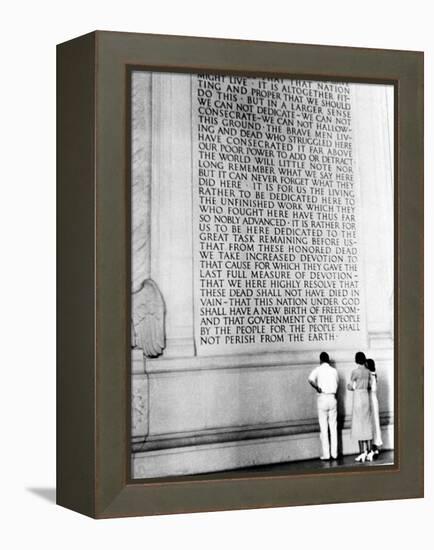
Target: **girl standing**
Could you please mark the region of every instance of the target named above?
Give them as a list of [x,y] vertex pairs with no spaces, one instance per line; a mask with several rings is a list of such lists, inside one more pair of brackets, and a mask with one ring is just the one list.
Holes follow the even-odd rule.
[[352,425],[351,436],[358,441],[360,454],[355,458],[356,462],[365,462],[365,460],[372,461],[373,457],[372,446],[372,441],[373,433],[372,424],[371,405],[369,393],[370,385],[370,372],[366,366],[366,359],[365,354],[361,352],[357,352],[355,356],[355,361],[358,367],[351,372],[351,381],[347,387],[349,391],[353,391],[353,402]]
[[380,421],[379,412],[379,404],[377,394],[377,388],[378,384],[375,363],[373,359],[367,359],[367,367],[370,372],[370,388],[371,386],[370,394],[372,414],[373,426],[373,435],[374,455],[379,455],[379,449],[383,444],[381,433]]

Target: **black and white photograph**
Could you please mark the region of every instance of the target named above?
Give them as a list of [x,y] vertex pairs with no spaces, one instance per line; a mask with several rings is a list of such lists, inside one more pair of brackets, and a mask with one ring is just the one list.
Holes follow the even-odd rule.
[[395,465],[394,320],[394,86],[390,84],[290,79],[243,75],[155,72],[135,67],[129,73],[130,80],[131,288],[131,474],[132,480],[223,472],[257,471],[295,473]]

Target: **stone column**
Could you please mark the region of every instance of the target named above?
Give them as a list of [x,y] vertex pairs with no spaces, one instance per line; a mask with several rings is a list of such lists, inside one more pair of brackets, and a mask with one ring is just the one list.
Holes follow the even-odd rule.
[[191,79],[190,75],[153,73],[152,78],[152,177],[151,200],[151,277],[159,286],[166,304],[166,346],[164,357],[175,357],[190,356],[194,354],[193,324],[192,252],[191,191],[191,111],[190,95]]
[[[393,194],[393,117],[391,118],[391,103],[393,107],[393,88],[375,85],[358,85],[353,87],[354,111],[354,139],[356,166],[356,176],[361,189],[363,250],[364,256],[366,286],[368,290],[367,299],[367,317],[370,346],[393,347]],[[388,121],[387,125],[378,123],[377,120]]]

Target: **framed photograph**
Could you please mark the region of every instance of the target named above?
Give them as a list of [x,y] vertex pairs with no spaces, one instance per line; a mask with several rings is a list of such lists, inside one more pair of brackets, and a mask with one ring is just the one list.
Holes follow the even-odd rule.
[[95,32],[58,46],[58,306],[58,503],[95,518],[422,497],[423,485],[423,53],[413,52],[105,32]]

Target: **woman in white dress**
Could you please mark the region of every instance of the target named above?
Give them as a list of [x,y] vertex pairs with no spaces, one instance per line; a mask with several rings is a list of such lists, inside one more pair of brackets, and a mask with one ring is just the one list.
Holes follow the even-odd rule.
[[374,456],[372,448],[373,428],[370,394],[370,378],[371,374],[366,364],[366,358],[364,352],[356,352],[355,359],[357,366],[351,373],[351,379],[347,386],[348,390],[353,392],[353,407],[352,414],[351,435],[353,439],[358,441],[360,453],[355,460],[357,462],[365,462],[365,460],[372,461]]
[[377,455],[379,454],[379,450],[383,443],[381,435],[380,419],[379,412],[379,404],[377,394],[377,386],[378,386],[376,369],[374,359],[367,359],[367,367],[370,372],[370,395],[372,415],[373,427],[373,438],[374,454]]

